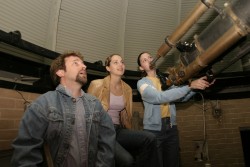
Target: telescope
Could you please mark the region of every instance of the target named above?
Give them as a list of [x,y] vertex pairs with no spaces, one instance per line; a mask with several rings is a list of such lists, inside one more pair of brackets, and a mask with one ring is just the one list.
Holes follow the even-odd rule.
[[[187,17],[176,29],[171,35],[166,37],[164,42],[158,50],[156,55],[151,63],[151,67],[154,67],[156,62],[160,57],[164,57],[172,48],[177,48],[182,54],[180,58],[181,62],[179,66],[175,67],[168,68],[168,79],[166,84],[169,86],[174,85],[179,85],[184,83],[193,77],[197,75],[202,71],[204,71],[208,78],[212,79],[214,75],[210,68],[218,59],[224,56],[223,53],[239,41],[245,37],[250,33],[250,0],[236,0],[228,1],[224,4],[224,8],[220,9],[215,6],[215,0],[200,0],[196,6]],[[190,44],[186,42],[181,42],[181,39],[185,34],[196,22],[210,7],[218,12],[218,16],[198,35],[194,35],[193,40]],[[250,52],[250,45],[248,42],[244,47],[244,51],[237,56],[233,61],[234,63],[238,59]],[[230,66],[231,64],[227,65]]]

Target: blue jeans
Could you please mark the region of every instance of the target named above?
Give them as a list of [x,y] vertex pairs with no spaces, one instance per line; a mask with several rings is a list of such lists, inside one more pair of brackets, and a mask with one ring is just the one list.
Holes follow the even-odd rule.
[[143,131],[130,130],[122,128],[116,128],[116,133],[117,133],[116,137],[117,143],[116,141],[115,156],[115,163],[116,167],[156,167],[158,162],[157,153],[156,143],[156,139],[155,135],[149,132]]
[[147,131],[151,132],[156,135],[157,141],[158,158],[160,163],[160,166],[158,167],[179,167],[179,137],[178,130],[176,125],[172,126],[170,124],[170,120],[169,118],[167,118],[162,119],[162,126],[161,131],[157,131],[147,130]]

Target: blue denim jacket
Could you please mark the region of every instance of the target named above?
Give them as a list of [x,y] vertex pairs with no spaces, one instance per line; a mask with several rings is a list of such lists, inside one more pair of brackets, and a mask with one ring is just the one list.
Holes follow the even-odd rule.
[[[144,129],[151,130],[160,131],[161,129],[161,112],[160,105],[163,103],[169,103],[170,115],[170,121],[172,125],[177,125],[176,120],[176,108],[174,102],[184,102],[190,99],[195,93],[187,86],[179,86],[181,87],[171,86],[168,90],[162,91],[158,91],[154,86],[151,80],[146,77],[141,78],[137,83],[137,88],[140,93],[141,93],[141,97],[143,101],[144,107],[144,116],[143,121]],[[144,93],[140,92],[141,85],[146,87],[143,92]]]
[[[65,159],[69,151],[69,146],[75,120],[76,104],[75,105],[76,100],[74,98],[67,95],[63,86],[59,85],[55,91],[48,92],[42,95],[28,107],[21,121],[18,135],[12,144],[14,151],[12,159],[12,166],[40,166],[44,161],[42,153],[44,142],[48,143],[51,154],[53,160],[54,166],[62,166]],[[97,98],[91,95],[84,93],[83,97],[87,133],[88,151],[88,167],[112,167],[114,157],[115,135],[115,130],[112,121],[106,112]]]

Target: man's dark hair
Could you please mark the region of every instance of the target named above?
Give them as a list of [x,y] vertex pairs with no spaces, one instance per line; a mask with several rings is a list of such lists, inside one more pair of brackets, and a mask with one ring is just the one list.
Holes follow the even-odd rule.
[[55,73],[59,70],[63,70],[66,71],[65,60],[65,58],[72,56],[79,57],[83,62],[83,57],[80,52],[79,52],[69,51],[71,52],[66,52],[60,55],[55,59],[53,61],[51,64],[50,69],[50,75],[53,83],[56,87],[60,82],[60,77]]

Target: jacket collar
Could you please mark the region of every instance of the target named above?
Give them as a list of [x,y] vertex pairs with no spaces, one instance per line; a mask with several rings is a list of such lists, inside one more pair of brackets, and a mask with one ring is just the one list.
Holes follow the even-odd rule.
[[[61,93],[70,97],[72,97],[71,91],[61,84],[59,84],[56,88],[57,91]],[[83,97],[84,92],[81,88],[81,96],[79,97]]]
[[[103,88],[105,95],[104,93],[104,97],[108,97],[107,99],[109,103],[110,97],[110,75],[109,75],[107,76],[103,79],[103,84],[104,88]],[[128,91],[125,90],[125,82],[122,80],[121,79],[122,89],[123,95],[125,99],[125,107],[128,100],[127,97],[129,97],[128,93],[127,95]]]

